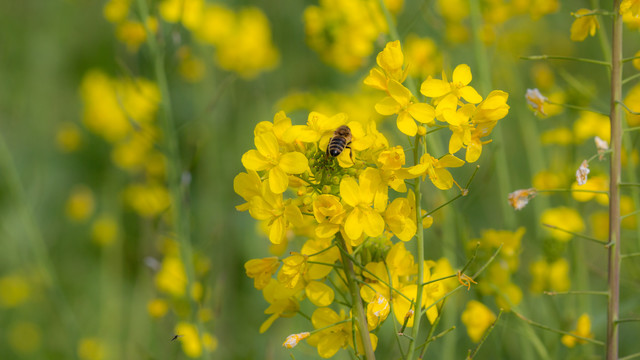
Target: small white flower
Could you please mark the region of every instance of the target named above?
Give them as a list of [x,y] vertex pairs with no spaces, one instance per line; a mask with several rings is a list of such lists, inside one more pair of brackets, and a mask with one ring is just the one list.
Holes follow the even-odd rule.
[[288,336],[283,344],[284,348],[290,349],[294,347],[298,344],[298,342],[310,336],[310,332],[302,332],[304,333],[293,334]]
[[587,180],[587,177],[590,171],[587,160],[584,160],[576,172],[576,178],[578,185],[582,185],[586,184]]
[[597,136],[594,137],[596,138],[594,138],[597,150],[597,152],[599,155],[599,160],[603,160],[604,156],[604,153],[609,149],[608,144],[605,140],[602,139]]
[[516,210],[520,210],[528,204],[529,200],[536,196],[537,192],[535,188],[531,188],[527,189],[523,189],[517,190],[513,192],[508,195],[508,200],[511,206]]
[[534,110],[536,115],[539,113],[546,117],[543,107],[544,103],[548,101],[547,97],[543,96],[537,88],[533,89],[527,89],[525,96],[527,102]]

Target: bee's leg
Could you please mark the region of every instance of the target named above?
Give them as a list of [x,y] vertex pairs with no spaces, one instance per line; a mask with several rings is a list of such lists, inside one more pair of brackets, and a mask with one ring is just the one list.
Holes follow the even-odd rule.
[[354,163],[355,165],[355,162],[353,158],[353,151],[349,144],[344,148],[349,149],[350,158],[353,164]]

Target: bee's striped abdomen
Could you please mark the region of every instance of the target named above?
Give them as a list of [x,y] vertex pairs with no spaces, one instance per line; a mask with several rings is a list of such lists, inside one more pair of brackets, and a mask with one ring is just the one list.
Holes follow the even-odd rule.
[[341,137],[333,137],[330,142],[327,148],[327,154],[336,157],[342,153],[347,145],[347,142],[345,138]]

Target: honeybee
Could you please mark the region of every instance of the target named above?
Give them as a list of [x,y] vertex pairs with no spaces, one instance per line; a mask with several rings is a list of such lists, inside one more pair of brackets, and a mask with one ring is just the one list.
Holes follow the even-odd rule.
[[[326,152],[327,156],[337,157],[347,148],[351,150],[350,146],[349,146],[352,140],[352,136],[351,131],[349,127],[345,125],[339,127],[335,130],[333,135],[328,144]],[[350,157],[353,162],[353,156],[350,150]]]

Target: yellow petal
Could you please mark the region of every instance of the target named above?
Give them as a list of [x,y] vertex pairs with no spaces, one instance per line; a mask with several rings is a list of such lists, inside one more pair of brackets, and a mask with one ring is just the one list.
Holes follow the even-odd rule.
[[288,174],[299,174],[305,172],[308,168],[308,160],[305,155],[299,152],[292,152],[283,154],[281,158],[278,166]]
[[318,307],[324,307],[328,306],[333,302],[334,298],[334,292],[332,288],[321,282],[317,281],[310,281],[305,288],[305,293],[307,297],[312,303]]
[[370,86],[377,89],[385,91],[387,90],[387,80],[384,74],[379,68],[374,68],[370,70],[369,75],[365,78],[364,83],[365,85]]
[[404,111],[398,114],[397,121],[397,126],[400,131],[405,134],[409,136],[415,136],[417,132],[418,128],[415,122],[408,112]]
[[259,135],[255,139],[255,145],[260,154],[266,157],[276,159],[279,155],[279,148],[278,141],[275,135],[271,132],[267,132]]
[[481,154],[482,150],[482,143],[478,140],[480,139],[475,139],[468,144],[465,159],[468,163],[472,163],[478,160]]
[[428,104],[422,103],[416,103],[410,105],[407,110],[413,118],[420,122],[424,124],[429,123],[433,121],[435,116],[435,111],[434,107]]
[[265,170],[273,166],[269,161],[256,150],[251,149],[244,154],[243,155],[241,160],[244,167],[249,170],[260,171]]
[[395,100],[391,97],[386,97],[382,99],[382,100],[375,104],[375,109],[379,114],[387,116],[398,113],[402,108],[400,104]]
[[480,103],[482,100],[482,98],[474,88],[470,86],[466,86],[462,88],[459,91],[460,96],[468,102],[474,104]]
[[450,92],[451,88],[449,83],[445,81],[428,77],[421,85],[420,92],[424,95],[428,97],[435,98],[442,96]]
[[472,76],[471,71],[469,66],[465,64],[460,64],[454,69],[453,74],[452,81],[456,84],[468,85],[471,81],[472,80]]
[[281,216],[277,218],[273,222],[269,230],[269,239],[271,243],[276,244],[280,244],[284,238],[286,230],[285,221],[284,217]]
[[412,94],[410,90],[405,87],[397,81],[392,79],[388,84],[388,90],[391,97],[400,104],[401,108],[407,106],[410,102]]
[[376,237],[382,234],[384,230],[384,221],[379,213],[372,209],[372,210],[366,212],[365,216],[362,217],[365,221],[364,230],[367,235],[371,237]]
[[450,154],[447,154],[438,160],[438,163],[439,167],[459,167],[464,165],[465,163],[464,161]]
[[340,184],[340,194],[343,200],[349,205],[355,207],[361,202],[360,189],[359,185],[357,183],[354,178],[348,177],[342,180]]
[[279,167],[273,167],[269,172],[269,182],[270,190],[275,194],[281,194],[287,190],[289,182],[287,174]]
[[361,236],[365,226],[364,221],[365,216],[359,208],[355,208],[348,216],[345,222],[344,228],[347,235],[350,239],[357,239]]

